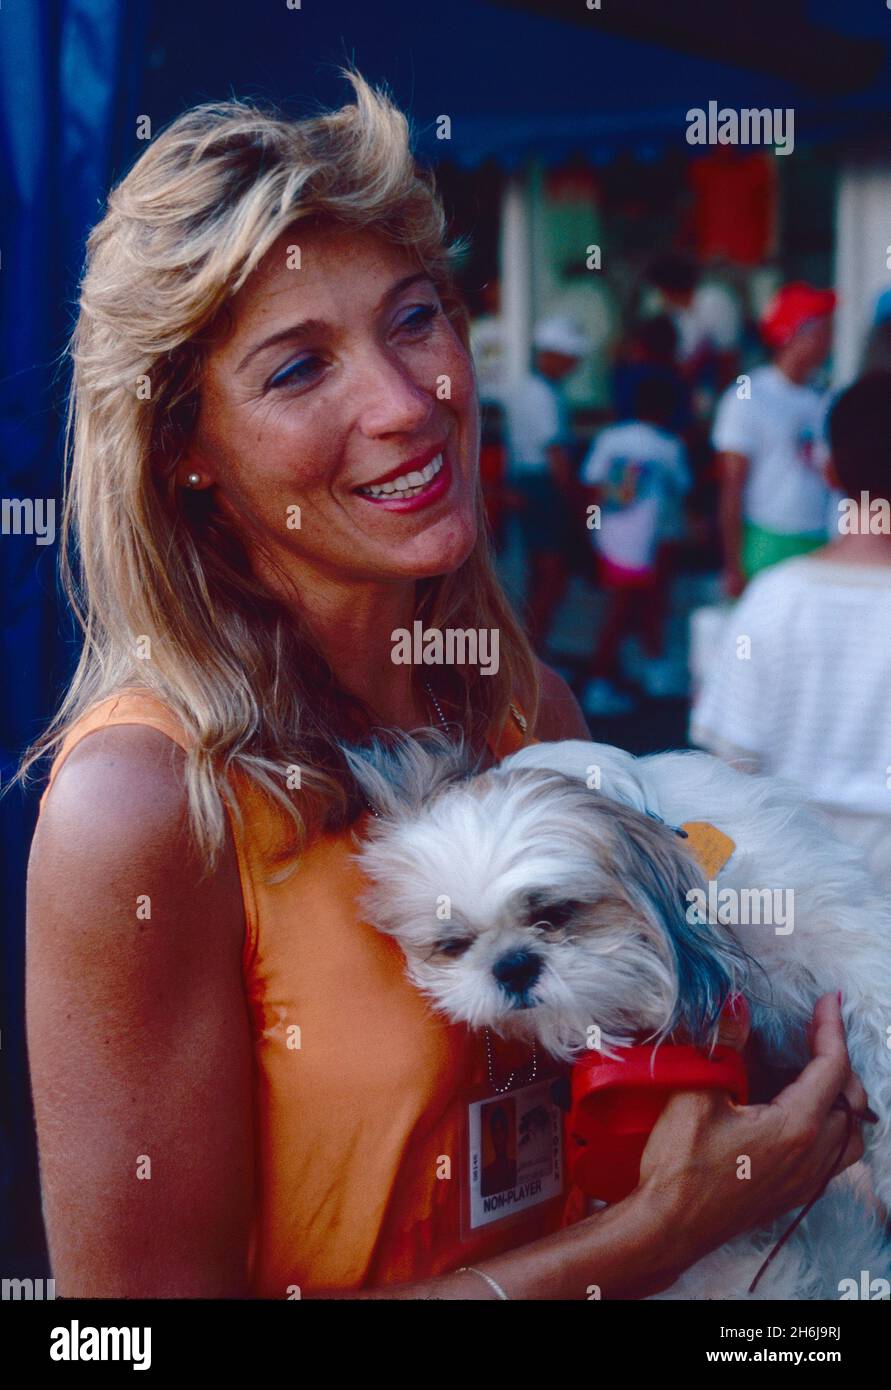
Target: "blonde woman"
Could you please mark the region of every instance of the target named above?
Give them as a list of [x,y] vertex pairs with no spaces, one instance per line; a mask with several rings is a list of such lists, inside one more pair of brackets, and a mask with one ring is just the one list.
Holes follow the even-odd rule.
[[[453,288],[442,211],[429,179],[412,164],[403,115],[356,77],[354,106],[293,123],[236,102],[190,110],[157,138],[110,196],[107,213],[91,235],[73,350],[72,446],[65,529],[80,568],[64,567],[86,633],[80,665],[55,721],[24,762],[54,754],[29,866],[27,1019],[46,1223],[57,1290],[67,1296],[566,1298],[640,1296],[661,1287],[718,1241],[805,1200],[831,1164],[844,1122],[829,1106],[841,1088],[862,1106],[833,1001],[820,1003],[813,1064],[774,1104],[743,1111],[714,1100],[679,1096],[654,1132],[637,1192],[608,1211],[561,1230],[559,1201],[467,1235],[460,1216],[462,1127],[473,1088],[499,1085],[526,1060],[503,1048],[487,1059],[481,1037],[435,1019],[405,980],[397,947],[360,920],[352,841],[371,812],[352,786],[338,742],[434,724],[461,731],[486,761],[527,739],[585,735],[568,690],[536,664],[494,578],[480,521],[477,403],[464,315]],[[423,627],[499,633],[498,669],[394,663],[393,632]],[[752,1155],[753,1181],[736,1181],[737,1153]]]

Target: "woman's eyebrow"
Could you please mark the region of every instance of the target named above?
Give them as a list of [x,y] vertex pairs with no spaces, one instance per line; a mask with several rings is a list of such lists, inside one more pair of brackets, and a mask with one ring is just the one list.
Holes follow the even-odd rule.
[[325,321],[317,319],[308,319],[278,331],[251,348],[243,358],[236,368],[236,373],[242,372],[253,359],[257,355],[267,349],[284,342],[294,341],[311,334],[324,334],[330,327]]
[[[241,373],[256,355],[283,342],[292,342],[308,335],[323,335],[330,331],[330,325],[323,320],[311,318],[285,328],[271,335],[250,349],[236,368],[236,373]],[[377,307],[377,312],[412,284],[421,281],[432,281],[428,272],[421,271],[402,278],[389,288],[381,298]]]

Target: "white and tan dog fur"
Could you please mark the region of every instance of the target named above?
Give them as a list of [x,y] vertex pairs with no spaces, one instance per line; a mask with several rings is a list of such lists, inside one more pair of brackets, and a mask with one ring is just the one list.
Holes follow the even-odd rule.
[[[377,812],[358,856],[369,885],[363,904],[369,922],[401,943],[410,977],[435,1009],[453,1021],[532,1041],[564,1061],[582,1053],[596,1024],[601,1049],[608,1054],[633,1041],[665,1039],[677,1032],[706,1044],[715,1039],[720,1006],[730,992],[744,993],[763,1053],[776,1067],[800,1067],[809,1057],[804,1029],[822,992],[842,989],[850,1055],[880,1122],[869,1127],[867,1156],[875,1196],[891,1208],[891,906],[879,897],[854,851],[837,843],[792,790],[772,779],[746,776],[708,755],[688,751],[637,758],[609,746],[578,741],[532,745],[477,776],[442,734],[346,752],[360,787]],[[846,1173],[836,1178],[757,1285],[757,1298],[837,1298],[865,1269],[878,1290],[891,1276],[891,1254],[880,1218]],[[740,1298],[789,1220],[726,1244],[684,1274],[662,1298]],[[722,910],[701,912],[709,887],[692,852],[674,828],[686,821],[710,822],[736,845],[712,889],[712,908],[719,893]],[[759,903],[768,921],[748,922],[732,907]]]

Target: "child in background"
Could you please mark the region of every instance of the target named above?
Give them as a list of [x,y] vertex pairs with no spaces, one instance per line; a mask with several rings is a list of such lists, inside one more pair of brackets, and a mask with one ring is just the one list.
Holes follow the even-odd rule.
[[678,333],[672,318],[666,313],[639,320],[634,326],[626,343],[619,352],[612,374],[612,394],[615,417],[621,423],[636,417],[636,394],[638,386],[645,380],[655,377],[671,382],[676,392],[676,406],[668,426],[673,434],[684,436],[693,423],[692,400],[689,386],[677,365]]
[[660,543],[667,538],[676,539],[681,500],[692,485],[683,442],[667,428],[678,406],[673,383],[657,375],[643,379],[637,388],[634,420],[602,430],[581,470],[581,480],[600,509],[600,525],[590,532],[597,556],[599,579],[605,592],[606,606],[589,682],[582,696],[583,709],[594,718],[630,713],[637,701],[623,685],[620,663],[620,644],[626,636],[638,635],[647,661],[641,674],[647,694],[664,695],[673,677],[673,668],[662,656],[664,618],[670,577],[660,559]]
[[722,641],[691,714],[691,740],[745,770],[778,775],[800,786],[803,796],[820,810],[838,836],[861,848],[880,887],[891,891],[891,372],[875,372],[861,378],[838,398],[829,415],[830,481],[843,490],[835,538],[821,549],[775,564],[753,579],[727,622]]

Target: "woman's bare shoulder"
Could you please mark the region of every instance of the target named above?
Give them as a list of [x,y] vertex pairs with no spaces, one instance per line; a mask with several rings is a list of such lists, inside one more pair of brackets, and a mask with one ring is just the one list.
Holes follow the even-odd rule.
[[100,843],[122,839],[136,833],[139,839],[157,838],[158,832],[171,837],[187,806],[183,752],[168,736],[156,729],[142,724],[118,724],[93,730],[73,747],[59,767],[43,807],[37,831],[56,838],[70,835],[83,843],[83,836]]
[[234,848],[229,835],[214,871],[207,875],[189,833],[184,751],[163,732],[143,724],[121,724],[95,729],[74,746],[59,768],[45,800],[32,844],[29,866],[29,898],[34,903],[92,898],[94,909],[90,919],[99,924],[117,897],[130,902],[134,894],[162,893],[168,902],[176,896],[182,913],[204,918],[206,910],[214,908],[218,933],[228,925],[237,934],[243,921]]
[[534,732],[536,738],[542,742],[572,739],[590,740],[591,735],[587,723],[576,698],[566,681],[550,667],[539,660],[540,695],[538,712]]

